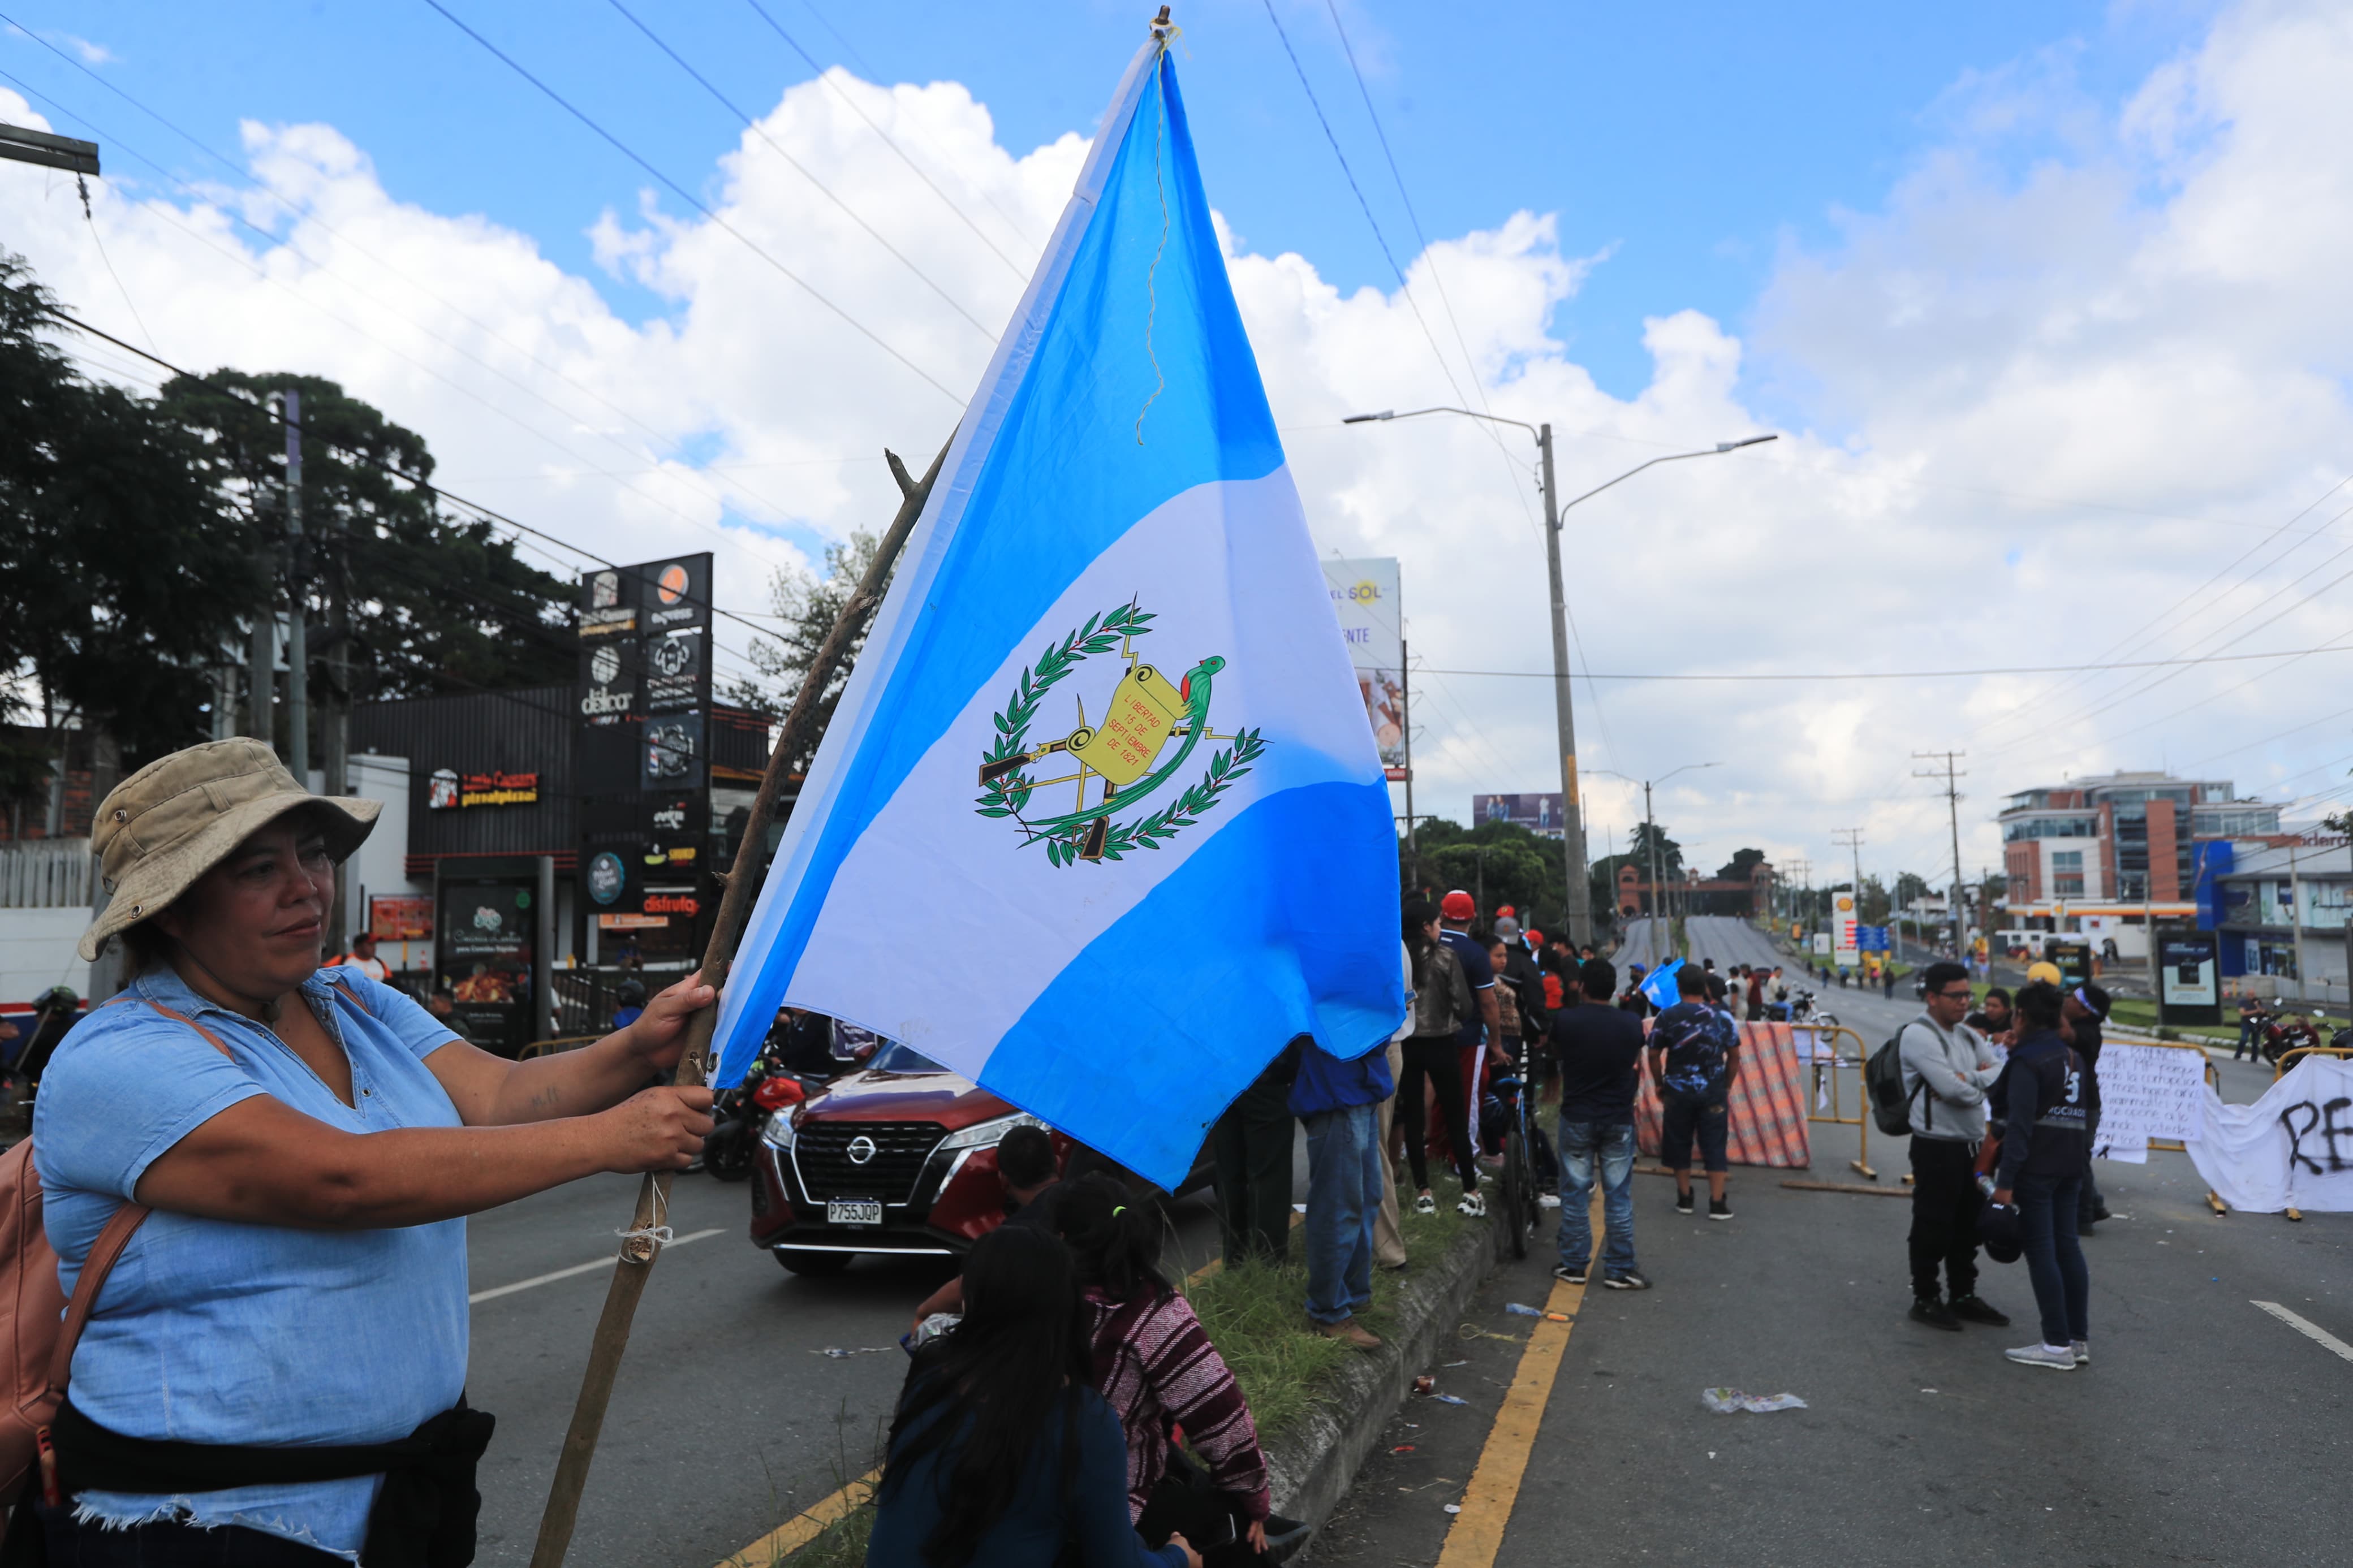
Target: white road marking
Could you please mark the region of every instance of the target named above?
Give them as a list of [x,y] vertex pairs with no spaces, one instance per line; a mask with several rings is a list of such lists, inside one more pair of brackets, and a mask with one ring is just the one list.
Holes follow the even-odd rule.
[[[612,1258],[606,1258],[470,1294],[470,1304],[475,1304],[591,1272],[610,1268],[616,1260]],[[680,1236],[671,1240],[665,1250],[722,1234],[723,1227],[712,1227]]]
[[2269,1314],[2348,1362],[2353,1362],[2353,1346],[2327,1332],[2310,1321],[2276,1302],[2255,1300],[2250,1303]]

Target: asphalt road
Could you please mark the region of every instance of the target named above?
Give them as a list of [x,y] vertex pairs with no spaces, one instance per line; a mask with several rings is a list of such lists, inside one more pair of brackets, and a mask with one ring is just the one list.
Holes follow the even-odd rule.
[[[870,1467],[905,1369],[897,1342],[915,1304],[947,1276],[945,1263],[867,1258],[828,1280],[793,1278],[747,1241],[748,1188],[696,1174],[677,1179],[669,1222],[679,1238],[716,1231],[667,1250],[647,1287],[609,1410],[568,1561],[587,1568],[711,1568]],[[526,1564],[618,1242],[636,1197],[636,1177],[586,1180],[477,1216],[469,1224],[471,1289],[477,1294],[593,1261],[595,1268],[475,1303],[469,1399],[498,1418],[497,1435],[480,1471],[483,1499],[478,1564]],[[1215,1253],[1215,1218],[1205,1195],[1176,1204],[1177,1242],[1171,1266],[1191,1269]],[[827,1347],[859,1352],[829,1358]]]
[[[1981,1293],[2017,1320],[2012,1329],[1941,1332],[1909,1322],[1904,1199],[1783,1189],[1783,1173],[1735,1169],[1729,1224],[1674,1215],[1664,1178],[1636,1177],[1637,1252],[1657,1288],[1648,1294],[1591,1292],[1562,1360],[1496,1563],[1505,1568],[1587,1563],[2324,1563],[2347,1560],[2338,1477],[2353,1458],[2353,1365],[2248,1303],[2277,1301],[2342,1340],[2353,1341],[2353,1215],[2214,1217],[2186,1155],[2158,1152],[2146,1167],[2102,1163],[2098,1176],[2117,1215],[2085,1244],[2092,1272],[2092,1367],[2062,1374],[2010,1364],[2000,1351],[2037,1338],[2023,1266],[1985,1265]],[[1368,1568],[1435,1563],[1521,1352],[1515,1343],[1456,1339],[1431,1371],[1466,1406],[1410,1401],[1314,1554],[1314,1563]],[[1503,1306],[1546,1299],[1549,1256],[1499,1269],[1468,1315],[1472,1331],[1524,1337],[1527,1321]],[[1894,1002],[1831,990],[1831,1004],[1874,1044],[1918,1009],[1908,994]],[[1718,1385],[1805,1397],[1808,1410],[1717,1416],[1700,1405],[1700,1390]],[[1816,1124],[1812,1179],[1849,1182],[1855,1131]],[[2226,1100],[2252,1100],[2270,1074],[2218,1062]],[[1905,1163],[1900,1146],[1873,1138],[1881,1186],[1894,1186]],[[1749,962],[1737,933],[1695,933],[1703,952]]]

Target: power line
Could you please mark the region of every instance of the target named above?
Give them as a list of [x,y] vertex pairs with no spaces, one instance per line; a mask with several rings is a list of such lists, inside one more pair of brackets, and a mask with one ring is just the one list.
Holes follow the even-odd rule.
[[[1027,280],[1029,269],[997,247],[964,209],[932,180],[903,149],[849,95],[834,83],[825,68],[756,0],[745,0],[750,8],[797,54],[822,82],[829,88],[967,227],[1018,278]],[[1018,221],[1004,210],[983,187],[977,194],[1005,219],[1021,243],[1028,244]],[[872,79],[881,75],[867,65],[820,14],[818,20]]]
[[423,2],[634,163],[802,289],[831,313],[961,408],[964,399],[736,227],[681,184],[441,5],[439,0]]
[[[314,205],[294,200],[232,159],[46,39],[32,36],[34,40],[63,61],[189,144],[245,184],[267,195],[291,215],[313,226],[501,345],[661,443],[669,441],[668,435],[546,360],[375,253],[371,247],[356,243],[320,215]],[[406,318],[427,336],[575,424],[588,424],[533,385],[511,375],[460,343],[440,334],[413,316]],[[79,120],[192,197],[202,199],[195,188],[136,147],[107,134],[92,121],[11,76],[23,89],[72,118]],[[290,237],[281,237],[252,222],[233,208],[216,208],[269,244],[291,251],[322,274],[352,281],[333,267],[305,253]],[[702,474],[734,470],[734,466],[707,465],[683,471],[695,476],[701,489],[723,506],[728,497],[715,486],[699,483]],[[739,481],[734,488],[781,515],[789,510],[766,495]],[[561,442],[506,415],[512,421],[565,452],[579,456]],[[636,457],[640,455],[607,433],[591,426],[591,433]],[[345,325],[397,353],[384,339],[347,321]],[[617,471],[590,465],[586,471],[618,481]],[[360,289],[362,295],[390,310],[396,308],[375,294]],[[335,320],[332,314],[298,292],[294,297]],[[658,505],[666,504],[635,487],[623,486]],[[0,22],[23,29],[4,13],[0,13]],[[649,472],[678,472],[659,465]],[[689,522],[697,521],[671,507],[674,513]]]
[[[233,264],[244,268],[261,281],[289,295],[291,299],[375,345],[460,395],[479,404],[528,435],[587,465],[587,471],[614,481],[623,489],[670,513],[691,527],[709,532],[740,548],[744,545],[724,531],[649,491],[627,481],[624,476],[609,468],[599,467],[572,447],[521,418],[512,410],[457,382],[430,364],[411,354],[368,328],[311,299],[240,251],[227,248],[185,224],[167,205],[144,209]],[[156,170],[164,178],[191,195],[196,195],[195,188],[138,149],[106,132],[104,128],[3,69],[0,79],[14,82],[23,90],[91,130],[139,161]],[[419,322],[411,321],[426,335],[568,418],[578,423],[578,417],[531,386],[489,363],[474,353]],[[270,233],[231,209],[215,208],[271,244],[291,252],[322,272],[350,283],[328,266],[309,256],[291,241]],[[723,507],[728,498],[713,487],[702,482],[697,470],[691,468],[680,470],[659,468],[648,471],[659,473],[681,472],[694,477],[697,486]],[[745,492],[780,511],[785,510],[746,487],[742,487]],[[381,305],[385,303],[381,299],[354,284],[352,285],[363,297]],[[301,211],[257,182],[256,186],[295,211]],[[616,411],[656,435],[644,423],[617,407]],[[620,442],[598,431],[600,437],[620,447]]]
[[[1899,671],[1620,673],[1588,671],[1588,680],[1661,682],[1766,682],[1781,681],[1910,680],[2161,668],[2270,659],[2299,658],[2318,654],[2353,650],[2353,640],[2314,647],[2252,653],[2219,653],[2189,658],[2116,662],[2111,664],[1977,668]],[[1554,672],[1431,668],[1417,673],[1553,680],[1558,678]]]
[[[554,544],[608,569],[622,570],[619,565],[575,543],[522,522],[490,507],[459,495],[373,455],[339,447],[322,438],[322,444],[353,460],[376,468],[505,526]],[[237,399],[283,423],[283,411],[248,400],[235,388],[184,368],[92,326],[56,306],[43,306],[46,314],[185,378]],[[683,595],[683,602],[707,605],[714,616],[733,620],[760,635],[770,635],[768,630],[712,602]],[[301,420],[292,422],[301,429]]]
[[607,0],[610,5],[711,96],[727,109],[775,153],[797,172],[953,310],[994,346],[998,337],[870,224],[786,150],[772,139],[755,119],[728,99],[721,90],[618,0]]

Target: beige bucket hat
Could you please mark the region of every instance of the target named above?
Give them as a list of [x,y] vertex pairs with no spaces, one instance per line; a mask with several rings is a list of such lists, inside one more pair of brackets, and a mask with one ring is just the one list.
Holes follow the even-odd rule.
[[269,747],[255,739],[237,738],[193,746],[150,763],[113,789],[101,805],[92,831],[92,847],[111,903],[78,943],[81,958],[95,962],[107,938],[163,910],[254,832],[290,811],[311,807],[325,835],[328,852],[339,863],[354,851],[372,831],[383,805],[375,800],[313,795],[292,777]]

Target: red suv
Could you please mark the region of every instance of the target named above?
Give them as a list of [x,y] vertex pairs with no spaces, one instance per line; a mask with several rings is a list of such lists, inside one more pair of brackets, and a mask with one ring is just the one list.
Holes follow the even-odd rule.
[[[762,1126],[751,1195],[750,1238],[796,1275],[826,1275],[841,1271],[860,1253],[955,1257],[1005,1219],[1005,1189],[997,1167],[996,1145],[1015,1125],[1047,1125],[902,1044],[884,1045],[862,1069],[847,1074],[813,1099],[770,1113]],[[1211,1180],[1205,1149],[1181,1190],[1189,1192]],[[1057,1152],[1066,1159],[1072,1142],[1056,1132]]]

